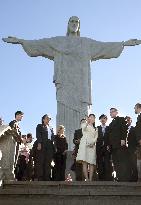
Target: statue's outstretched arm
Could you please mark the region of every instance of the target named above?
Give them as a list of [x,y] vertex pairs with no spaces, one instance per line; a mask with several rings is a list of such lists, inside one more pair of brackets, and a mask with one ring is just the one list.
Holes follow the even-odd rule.
[[141,40],[135,39],[130,39],[130,40],[123,42],[123,46],[133,46],[140,45],[141,44]]
[[17,39],[19,38],[9,36],[8,38],[2,38],[3,41],[8,43],[17,44],[22,44],[23,39]]
[[8,38],[3,38],[1,39],[5,42],[14,44],[18,44],[22,45],[22,46],[24,50],[27,54],[28,56],[32,57],[36,57],[40,56],[45,57],[51,60],[54,60],[54,50],[56,49],[53,49],[50,42],[49,43],[50,39],[46,39],[32,40],[27,40],[21,39],[14,37],[9,36]]

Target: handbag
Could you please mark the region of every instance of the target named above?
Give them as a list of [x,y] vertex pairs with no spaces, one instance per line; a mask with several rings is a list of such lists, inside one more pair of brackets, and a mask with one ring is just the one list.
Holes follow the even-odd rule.
[[87,146],[91,147],[95,145],[95,141],[93,137],[89,136],[87,136],[86,141],[86,146]]

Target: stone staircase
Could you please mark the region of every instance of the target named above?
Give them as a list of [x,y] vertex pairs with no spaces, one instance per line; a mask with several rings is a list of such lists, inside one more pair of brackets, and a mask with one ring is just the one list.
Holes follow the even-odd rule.
[[128,183],[106,182],[36,182],[38,181],[32,182],[24,182],[4,181],[0,189],[0,205],[141,205],[141,183]]

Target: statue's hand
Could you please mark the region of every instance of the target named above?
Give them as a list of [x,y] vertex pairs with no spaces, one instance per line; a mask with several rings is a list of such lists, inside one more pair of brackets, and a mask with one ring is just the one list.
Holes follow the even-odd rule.
[[9,36],[8,38],[2,38],[3,41],[9,43],[16,44],[20,44],[21,43],[19,38],[18,40],[18,38]]
[[133,46],[141,44],[141,40],[135,39],[131,39],[129,40],[124,42],[124,46]]

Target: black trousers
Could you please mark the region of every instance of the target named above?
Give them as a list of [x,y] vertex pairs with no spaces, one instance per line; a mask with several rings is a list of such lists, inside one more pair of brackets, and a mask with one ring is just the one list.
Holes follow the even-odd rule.
[[26,160],[26,158],[24,155],[20,155],[18,159],[17,164],[15,170],[15,178],[19,181],[25,180],[26,176],[26,170],[27,166],[25,158]]
[[51,140],[50,142],[48,141],[47,143],[43,145],[42,143],[42,147],[41,150],[37,150],[37,147],[35,152],[34,150],[34,177],[38,179],[38,181],[50,181],[51,179],[51,162],[53,158],[53,148]]
[[78,181],[83,181],[85,179],[83,173],[83,167],[82,163],[79,163],[75,160],[77,159],[74,159],[74,163],[72,165],[70,169],[75,172],[75,180]]
[[65,181],[65,176],[66,162],[66,154],[64,155],[61,153],[56,153],[54,159],[55,163],[54,172],[54,180],[57,181]]
[[129,152],[127,148],[128,147],[122,146],[124,147],[120,147],[116,149],[113,149],[112,152],[112,156],[114,167],[114,171],[116,171],[116,177],[117,181],[121,181],[119,182],[126,181],[130,181],[131,177],[131,170],[129,162],[130,161],[130,157]]
[[84,180],[83,171],[83,167],[81,163],[75,162],[76,164],[75,173],[76,177],[76,181],[83,181]]
[[111,153],[109,151],[100,149],[98,150],[97,151],[97,168],[98,176],[98,180],[103,181],[112,181],[113,179],[112,174],[113,170],[111,160]]
[[131,171],[131,177],[130,181],[133,182],[137,182],[138,181],[138,177],[137,162],[137,153],[136,155],[135,150],[129,148],[129,153],[130,159],[129,164]]
[[29,180],[34,180],[34,172],[33,163],[32,159],[29,158],[29,162],[27,163],[26,172],[26,180],[31,181]]

